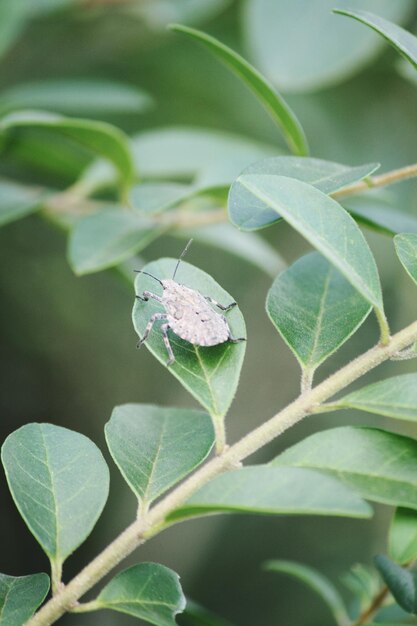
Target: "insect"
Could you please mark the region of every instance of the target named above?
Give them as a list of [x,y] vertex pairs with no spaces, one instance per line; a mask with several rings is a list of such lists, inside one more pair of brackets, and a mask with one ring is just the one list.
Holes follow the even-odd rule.
[[155,322],[164,321],[160,328],[169,358],[166,365],[170,366],[176,361],[168,335],[169,329],[182,339],[194,345],[201,346],[212,346],[228,342],[237,343],[247,340],[245,338],[234,338],[231,333],[231,329],[225,316],[216,311],[213,306],[225,312],[232,309],[237,303],[233,302],[225,306],[217,302],[209,296],[205,296],[198,291],[183,285],[174,280],[181,261],[191,244],[192,238],[188,243],[178,259],[172,278],[162,280],[142,270],[134,270],[149,276],[158,282],[164,288],[161,296],[145,290],[142,295],[136,295],[136,299],[146,302],[150,299],[156,300],[164,307],[165,312],[154,313],[150,318],[143,335],[137,347],[143,345],[150,333]]

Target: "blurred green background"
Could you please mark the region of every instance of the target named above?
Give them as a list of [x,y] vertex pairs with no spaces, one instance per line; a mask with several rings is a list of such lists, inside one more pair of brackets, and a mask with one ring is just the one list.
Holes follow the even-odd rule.
[[[414,0],[349,2],[262,0],[139,0],[128,2],[121,0],[2,0],[0,7],[0,101],[12,86],[45,79],[111,79],[141,88],[153,97],[154,106],[142,112],[91,115],[118,125],[128,133],[173,126],[198,127],[228,133],[274,146],[278,155],[286,151],[280,136],[252,95],[204,50],[164,28],[174,20],[204,29],[242,53],[274,82],[297,113],[306,131],[313,156],[353,165],[374,161],[381,162],[381,172],[416,161],[417,133],[417,83],[406,76],[400,59],[379,37],[363,26],[329,12],[333,6],[365,7],[415,30],[417,10]],[[28,421],[49,421],[84,433],[99,445],[112,467],[111,497],[94,533],[65,566],[65,580],[73,575],[130,521],[137,505],[106,452],[103,427],[115,405],[134,401],[183,406],[193,406],[193,401],[174,378],[144,350],[137,352],[131,319],[134,291],[112,270],[77,278],[66,261],[66,235],[41,216],[36,214],[0,229],[0,271],[1,393],[0,440]],[[314,518],[226,516],[188,522],[167,531],[144,546],[123,566],[146,559],[167,564],[180,574],[185,593],[240,626],[300,625],[330,625],[333,620],[317,598],[294,581],[261,570],[262,561],[272,558],[296,559],[317,567],[336,581],[355,562],[371,563],[372,555],[385,551],[386,532],[391,511],[381,505],[372,521]],[[299,368],[265,315],[264,302],[272,278],[245,261],[197,242],[186,259],[208,272],[238,300],[248,326],[248,347],[239,390],[227,421],[231,442],[276,412],[298,394]],[[74,182],[91,157],[81,151],[58,144],[52,164],[41,139],[33,133],[33,143],[19,137],[2,144],[0,174],[16,180],[63,189]],[[0,571],[13,576],[47,569],[46,559],[16,512],[2,473],[0,477],[1,538]],[[379,263],[389,319],[394,331],[416,317],[417,294],[395,258],[391,238],[367,230],[366,235]],[[385,424],[384,419],[345,412],[310,418],[259,453],[253,461],[265,461],[290,444],[319,429],[341,423]],[[356,336],[319,370],[318,380],[377,340],[377,327],[370,318]],[[284,224],[262,233],[289,264],[307,249],[307,245]],[[416,215],[417,184],[409,182],[390,189],[387,196],[400,211]],[[62,624],[133,625],[135,619],[105,612],[62,618]],[[143,252],[144,260],[179,254],[183,241],[163,236]],[[385,364],[368,378],[413,370],[414,363]],[[390,427],[416,435],[414,426],[390,423]]]

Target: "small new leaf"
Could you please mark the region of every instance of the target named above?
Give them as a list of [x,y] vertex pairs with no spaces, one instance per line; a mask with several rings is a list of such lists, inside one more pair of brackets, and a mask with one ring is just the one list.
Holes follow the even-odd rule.
[[201,411],[189,409],[164,408],[150,405],[128,404],[114,408],[111,418],[105,427],[106,439],[112,456],[127,482],[140,501],[145,507],[198,466],[208,455],[214,443],[214,432],[210,416]]
[[34,613],[37,608],[43,601],[49,589],[50,584],[48,576],[43,573],[19,577],[8,576],[4,574],[0,574],[0,626],[22,626]]
[[164,566],[153,563],[140,563],[122,572],[113,578],[110,583],[106,585],[96,600],[97,608],[110,609],[136,617],[148,623],[158,626],[176,626],[175,616],[183,611],[185,607],[185,599],[176,573]]

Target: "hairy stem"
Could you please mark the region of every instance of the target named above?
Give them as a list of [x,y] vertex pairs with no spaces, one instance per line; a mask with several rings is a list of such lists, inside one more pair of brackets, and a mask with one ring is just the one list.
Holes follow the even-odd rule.
[[368,372],[417,339],[417,321],[393,336],[388,345],[378,344],[333,374],[324,381],[298,398],[277,414],[230,447],[221,455],[214,457],[148,511],[146,515],[135,521],[110,544],[71,581],[63,588],[28,621],[26,626],[48,626],[53,623],[67,611],[74,607],[79,599],[121,561],[130,554],[149,537],[154,535],[162,529],[167,516],[186,501],[194,492],[214,477],[239,463],[304,418],[332,396]]
[[349,185],[330,194],[334,198],[342,198],[351,195],[355,195],[373,188],[379,188],[414,177],[417,177],[417,163],[415,163],[398,169],[392,170],[380,175],[368,177],[364,180]]

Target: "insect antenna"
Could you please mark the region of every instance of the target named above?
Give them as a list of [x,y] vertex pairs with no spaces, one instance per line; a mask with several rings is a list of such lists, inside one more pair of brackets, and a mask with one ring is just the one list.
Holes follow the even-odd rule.
[[181,261],[185,255],[189,248],[193,240],[194,239],[190,239],[182,252],[177,262],[173,275],[172,280],[174,280],[177,271]]
[[152,278],[158,282],[163,286],[163,284],[161,280],[149,273],[145,271],[141,270],[134,270],[135,273],[142,273]]

